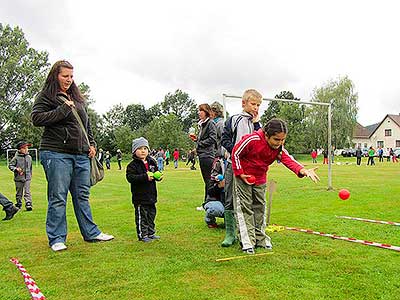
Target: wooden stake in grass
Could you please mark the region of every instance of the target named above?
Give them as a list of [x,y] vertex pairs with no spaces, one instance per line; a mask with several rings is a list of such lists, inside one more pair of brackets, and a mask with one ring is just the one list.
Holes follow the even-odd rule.
[[237,259],[248,258],[259,256],[261,256],[270,255],[274,253],[272,252],[264,252],[266,253],[261,253],[249,255],[250,254],[239,256],[230,257],[226,258],[216,259],[216,262],[221,262],[233,260]]
[[268,199],[267,214],[267,218],[266,222],[267,228],[269,227],[270,223],[271,214],[272,202],[272,198],[273,194],[276,190],[276,182],[272,180],[271,179],[268,183],[268,194],[269,198]]

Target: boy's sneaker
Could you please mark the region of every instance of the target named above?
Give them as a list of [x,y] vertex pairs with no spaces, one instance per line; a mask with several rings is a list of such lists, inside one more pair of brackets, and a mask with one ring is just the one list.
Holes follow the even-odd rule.
[[23,204],[17,203],[16,202],[15,207],[18,207],[16,208],[21,209],[22,205]]
[[13,205],[9,208],[5,210],[6,214],[6,216],[1,220],[9,220],[13,218],[14,216],[19,210],[17,207]]
[[216,228],[219,226],[215,223],[211,224],[208,224],[208,226],[207,224],[208,228],[213,228],[211,229]]
[[251,255],[254,255],[255,253],[254,248],[249,248],[247,249],[243,249],[243,253]]
[[65,244],[61,242],[60,242],[53,244],[51,247],[51,248],[54,252],[63,251],[61,250],[66,250],[67,248]]
[[32,206],[26,206],[26,211],[32,211]]
[[114,237],[114,236],[106,234],[101,232],[100,234],[93,239],[93,241],[109,241],[115,238]]
[[156,240],[160,239],[160,236],[156,235],[151,235],[147,238],[153,239],[151,240]]
[[138,240],[144,242],[146,243],[151,242],[154,240],[152,239],[151,238],[146,236],[147,237],[144,237]]

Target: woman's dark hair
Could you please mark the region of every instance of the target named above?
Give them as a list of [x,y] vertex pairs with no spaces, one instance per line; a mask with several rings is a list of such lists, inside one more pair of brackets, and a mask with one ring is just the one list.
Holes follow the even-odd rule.
[[210,104],[200,104],[198,108],[199,111],[203,111],[205,112],[207,117],[210,117],[211,109],[209,105]]
[[282,132],[286,134],[288,133],[288,130],[286,122],[280,119],[276,118],[269,120],[263,128],[263,130],[268,137],[270,137],[274,135]]
[[[67,60],[61,60],[54,63],[47,77],[42,90],[47,97],[51,99],[55,99],[57,94],[60,90],[60,87],[58,79],[58,75],[61,71],[61,68],[73,69],[73,67]],[[75,101],[84,102],[85,100],[79,89],[74,81],[66,92],[66,93],[72,97]]]

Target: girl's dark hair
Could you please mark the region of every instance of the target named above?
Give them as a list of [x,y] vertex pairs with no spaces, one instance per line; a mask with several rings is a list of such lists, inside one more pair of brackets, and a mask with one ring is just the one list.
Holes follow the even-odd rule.
[[205,103],[206,104],[200,104],[198,108],[199,111],[203,111],[205,112],[207,117],[209,117],[211,113],[211,110],[210,105]]
[[[47,97],[51,99],[55,99],[57,94],[60,90],[60,87],[58,79],[58,75],[61,71],[61,68],[73,69],[73,67],[67,60],[61,60],[54,63],[47,77],[43,87],[42,91]],[[79,89],[74,81],[73,81],[66,93],[72,97],[75,101],[84,102],[85,100]]]
[[288,130],[286,122],[280,119],[276,118],[269,120],[263,128],[263,130],[268,137],[270,137],[274,135],[282,132],[286,134],[288,133]]

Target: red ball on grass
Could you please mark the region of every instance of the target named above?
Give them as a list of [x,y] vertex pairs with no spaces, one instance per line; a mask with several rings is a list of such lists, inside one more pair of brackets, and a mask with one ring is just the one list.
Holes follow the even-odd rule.
[[341,189],[339,192],[339,197],[343,200],[347,200],[350,196],[350,192],[346,189]]

